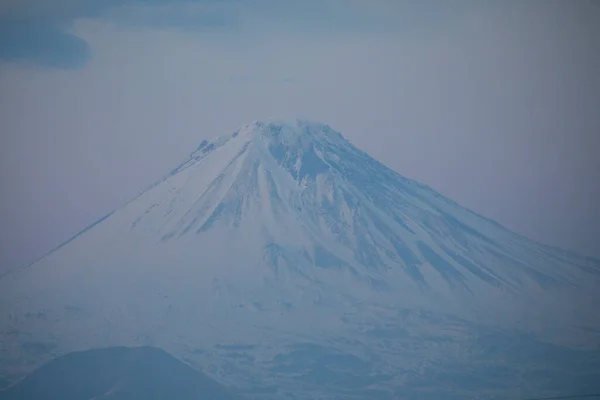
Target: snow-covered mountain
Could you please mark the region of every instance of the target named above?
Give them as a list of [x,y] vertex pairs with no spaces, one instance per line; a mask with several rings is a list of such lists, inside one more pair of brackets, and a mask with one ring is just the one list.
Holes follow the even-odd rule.
[[[564,380],[563,367],[578,376],[600,377],[600,364],[586,359],[599,356],[591,350],[600,344],[600,314],[594,308],[599,305],[600,261],[536,243],[464,208],[426,186],[402,177],[358,149],[329,126],[304,120],[269,120],[250,123],[232,134],[204,142],[177,168],[125,205],[117,209],[36,262],[0,277],[0,374],[17,375],[61,352],[116,345],[154,345],[184,358],[220,381],[262,398],[398,398],[400,392],[418,398],[462,398],[516,387],[519,394],[543,389],[553,393],[571,384],[549,388],[527,379],[527,386],[517,386],[529,371]],[[538,354],[542,350],[561,358],[560,367],[548,367],[549,360]]]

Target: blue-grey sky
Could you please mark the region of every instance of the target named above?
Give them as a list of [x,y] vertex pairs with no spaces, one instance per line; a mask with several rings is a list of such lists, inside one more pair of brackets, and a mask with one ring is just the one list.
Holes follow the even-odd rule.
[[328,123],[360,147],[404,175],[424,182],[460,203],[527,236],[551,244],[600,257],[600,27],[600,4],[593,1],[492,1],[306,0],[301,2],[269,0],[246,1],[236,0],[3,0],[0,9],[0,269],[37,257],[128,199],[178,163],[203,139],[231,131],[241,124],[267,117],[300,115]]

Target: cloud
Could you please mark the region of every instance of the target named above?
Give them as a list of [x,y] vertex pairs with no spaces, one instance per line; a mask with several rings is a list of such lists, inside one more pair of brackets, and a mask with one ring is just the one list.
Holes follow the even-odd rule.
[[26,62],[53,68],[75,68],[83,66],[90,57],[90,50],[88,44],[82,39],[74,34],[71,29],[73,23],[77,18],[88,17],[97,17],[117,2],[108,0],[102,3],[94,0],[59,0],[55,1],[43,0],[4,0],[0,6],[0,60]]
[[342,34],[371,32],[377,33],[401,30],[403,34],[428,31],[433,27],[440,26],[467,3],[460,0],[455,0],[450,7],[437,2],[425,0],[417,3],[398,0],[374,0],[367,2],[360,0],[305,0],[301,1],[267,0],[243,1],[239,0],[25,0],[4,0],[0,5],[0,60],[11,61],[25,61],[48,67],[59,68],[74,68],[83,66],[91,56],[89,47],[81,37],[76,36],[72,28],[78,19],[101,19],[129,27],[144,27],[173,28],[190,32],[223,31],[234,34],[238,33],[269,34],[286,32],[304,35]]
[[0,22],[0,59],[11,61],[21,61],[26,60],[38,64],[56,68],[75,68],[80,67],[86,63],[90,57],[89,46],[84,40],[56,26],[44,24],[18,22]]
[[99,19],[106,20],[128,27],[176,28],[180,30],[200,31],[226,29],[233,32],[249,25],[268,27],[269,21],[279,20],[288,25],[298,17],[318,22],[319,16],[324,14],[325,1],[307,0],[313,6],[282,6],[281,2],[270,0],[259,0],[251,3],[234,0],[171,0],[6,0],[0,3],[0,60],[11,61],[23,61],[54,68],[70,68],[83,66],[90,57],[90,48],[84,40],[73,32],[73,26],[76,21],[82,19]]

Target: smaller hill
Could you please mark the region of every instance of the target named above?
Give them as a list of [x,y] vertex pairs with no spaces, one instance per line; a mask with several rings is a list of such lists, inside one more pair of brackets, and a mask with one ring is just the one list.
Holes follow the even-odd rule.
[[154,347],[110,347],[66,354],[47,363],[14,385],[0,392],[0,400],[23,400],[38,399],[85,400],[94,399],[98,400],[163,399],[181,399],[240,400],[237,396],[218,383],[162,350]]

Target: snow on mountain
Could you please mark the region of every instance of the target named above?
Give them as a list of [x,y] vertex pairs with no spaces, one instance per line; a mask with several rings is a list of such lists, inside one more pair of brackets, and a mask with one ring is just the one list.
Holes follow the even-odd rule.
[[[384,397],[452,359],[468,359],[482,332],[518,331],[555,346],[575,345],[596,346],[600,341],[600,319],[594,309],[600,296],[596,292],[600,279],[600,261],[536,243],[458,205],[428,187],[397,174],[357,148],[329,126],[305,120],[274,119],[250,123],[230,135],[204,142],[178,167],[135,198],[33,264],[0,277],[0,364],[6,373],[25,370],[57,353],[111,345],[155,345],[191,360],[217,378],[252,391],[250,381],[279,388],[300,387],[322,395],[328,391],[316,381],[293,378],[311,374],[298,366],[304,358],[319,359],[345,377],[351,364],[357,369],[343,385],[335,373],[331,379],[344,387],[359,376],[367,380],[360,387],[367,398]],[[335,366],[341,356],[348,357],[340,373]]]

